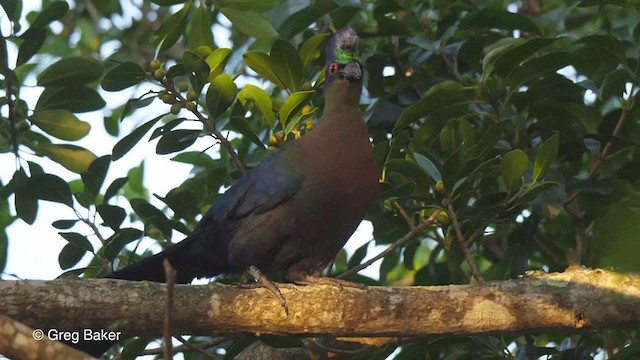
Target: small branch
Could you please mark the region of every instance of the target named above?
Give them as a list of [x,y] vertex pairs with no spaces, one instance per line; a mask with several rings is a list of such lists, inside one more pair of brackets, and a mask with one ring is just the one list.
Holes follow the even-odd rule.
[[[219,141],[229,154],[235,166],[242,174],[246,173],[246,170],[230,142],[223,136],[219,130],[215,128],[201,112],[197,108],[191,111],[211,134]],[[177,97],[181,101],[183,105],[186,105],[187,100],[180,92],[176,90],[172,82],[168,80],[164,79],[161,82],[163,86]]]
[[181,343],[192,351],[198,352],[204,356],[209,359],[218,360],[220,359],[220,357],[216,357],[211,354],[210,354],[203,349],[203,348],[190,343],[185,339],[181,336],[176,336],[175,338],[179,340]]
[[174,290],[176,278],[176,271],[166,258],[163,261],[163,266],[165,273],[167,294],[166,295],[166,304],[164,318],[163,338],[164,346],[164,355],[165,359],[172,359],[173,357],[172,341],[173,323],[174,301]]
[[399,202],[394,200],[393,203],[395,207],[396,207],[407,223],[407,226],[408,224],[410,230],[414,228],[415,226],[412,218],[408,215],[406,211],[399,203]]
[[[208,353],[203,350],[209,348],[214,347],[230,339],[226,337],[222,337],[220,338],[215,338],[208,341],[197,344],[185,343],[183,342],[185,345],[178,346],[174,348],[174,353],[181,353],[195,351],[199,352],[202,351],[208,356],[213,359],[219,360],[220,358]],[[164,354],[164,348],[157,348],[145,350],[139,354],[142,356],[145,355],[157,355]],[[184,338],[180,336],[177,339],[182,342]]]
[[393,251],[398,248],[402,246],[409,241],[416,235],[432,225],[434,220],[438,215],[440,211],[437,210],[432,213],[430,217],[423,222],[417,226],[413,226],[410,231],[397,241],[386,249],[371,259],[353,268],[348,270],[341,274],[336,277],[338,278],[345,278],[354,274],[368,267],[377,261]]
[[480,274],[476,264],[470,253],[468,244],[469,245],[472,241],[467,242],[464,237],[462,233],[461,227],[459,222],[455,211],[451,202],[449,198],[446,198],[444,202],[447,208],[448,213],[451,219],[452,225],[457,239],[461,246],[465,259],[469,265],[471,269],[473,277],[480,284],[484,286],[485,282]]

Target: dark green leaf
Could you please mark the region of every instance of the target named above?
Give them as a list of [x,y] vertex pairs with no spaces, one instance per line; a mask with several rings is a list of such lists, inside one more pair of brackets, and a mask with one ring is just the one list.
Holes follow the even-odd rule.
[[389,170],[394,171],[411,179],[417,184],[422,187],[426,187],[429,183],[429,176],[426,170],[425,170],[419,166],[414,162],[408,160],[402,159],[393,159],[386,163],[386,166]]
[[[144,338],[136,338],[125,345],[120,356],[120,360],[133,360],[137,358],[144,350],[147,346],[152,340]],[[156,3],[163,2],[183,2],[186,0],[151,0]]]
[[39,174],[31,177],[28,182],[28,188],[33,197],[38,199],[61,203],[73,208],[73,199],[68,183],[57,176],[50,174]]
[[128,135],[121,139],[114,147],[112,153],[112,160],[115,161],[121,158],[133,148],[144,136],[164,115],[161,115],[145,123],[137,128]]
[[525,152],[519,149],[515,149],[503,155],[502,164],[502,176],[508,189],[514,188],[517,185],[521,184],[522,180],[522,176],[528,167],[528,158]]
[[134,111],[141,108],[145,107],[149,105],[154,101],[156,97],[154,96],[150,96],[152,97],[148,97],[141,99],[136,99],[138,98],[128,100],[128,101],[125,106],[122,114],[120,118],[120,122],[121,121],[128,115]]
[[206,100],[207,108],[212,118],[217,118],[228,109],[235,99],[237,92],[237,88],[232,78],[228,74],[224,73],[215,78],[211,83],[206,95]]
[[550,188],[558,185],[558,183],[549,181],[546,181],[539,183],[529,187],[518,197],[521,202],[527,202],[532,201],[540,194],[546,190]]
[[434,163],[425,156],[415,152],[414,157],[418,165],[420,165],[431,178],[435,182],[442,181],[442,176],[440,172]]
[[109,205],[105,204],[96,205],[96,209],[100,215],[104,222],[103,226],[107,226],[115,230],[117,230],[125,219],[127,214],[124,209],[118,206]]
[[75,232],[59,232],[60,237],[61,236],[71,244],[75,245],[77,247],[86,251],[93,252],[93,247],[89,240],[85,236]]
[[278,5],[278,0],[219,0],[216,2],[219,6],[232,8],[240,10],[245,10],[263,13],[272,9]]
[[366,257],[369,244],[369,242],[367,242],[361,246],[357,249],[354,252],[349,261],[347,265],[347,269],[350,269],[361,264],[362,260]]
[[22,0],[0,0],[0,6],[2,6],[10,21],[14,22],[18,22],[20,20],[22,7]]
[[559,38],[546,39],[544,38],[537,38],[528,40],[516,39],[510,39],[511,41],[504,45],[493,50],[486,56],[483,62],[483,78],[486,79],[493,73],[501,77],[506,77],[516,69],[522,62],[535,54],[540,50],[558,40]]
[[111,155],[105,155],[93,161],[86,172],[82,173],[81,176],[82,180],[85,185],[85,189],[95,197],[99,192],[102,186],[111,162]]
[[33,224],[37,215],[38,207],[37,199],[29,194],[21,192],[17,192],[15,195],[15,206],[17,214],[20,218],[28,224]]
[[106,204],[113,196],[117,195],[118,191],[127,183],[128,179],[128,177],[120,177],[122,178],[115,179],[109,186],[106,191],[104,195],[103,202],[104,203]]
[[627,272],[640,270],[640,263],[637,256],[640,252],[640,241],[637,240],[640,233],[640,207],[630,201],[624,201],[615,204],[608,209],[604,215],[595,222],[594,230],[593,251],[597,259],[597,266],[603,268],[613,267],[618,271]]
[[486,8],[474,14],[471,14],[464,18],[460,24],[461,29],[477,28],[486,29],[495,29],[493,28],[508,30],[520,30],[532,33],[538,35],[542,35],[541,31],[531,19],[525,16],[518,14],[509,12],[505,10]]
[[562,52],[555,52],[531,59],[525,62],[514,70],[512,74],[507,79],[508,83],[515,87],[516,86],[535,79],[545,74],[557,71],[562,68],[575,62],[575,56],[570,53]]
[[324,45],[329,38],[329,34],[317,34],[306,40],[302,45],[300,49],[299,55],[303,64],[303,69],[305,70],[315,61],[320,58],[324,50]]
[[204,152],[193,151],[191,152],[183,152],[174,156],[171,160],[173,161],[190,164],[199,167],[210,169],[215,167],[217,162]]
[[[177,12],[166,19],[156,31],[157,39],[157,43],[159,46],[158,52],[163,52],[172,47],[183,33],[187,25],[188,15],[193,1],[189,1]],[[183,0],[178,2],[184,2]]]
[[283,89],[287,89],[286,85],[279,76],[279,69],[280,64],[275,61],[270,55],[261,52],[253,51],[248,51],[243,54],[244,60],[249,67],[257,73],[273,83],[277,86]]
[[19,66],[28,62],[40,49],[44,43],[46,36],[46,30],[42,28],[31,28],[19,37],[23,40],[23,41],[19,48],[18,55],[16,62],[16,66]]
[[271,41],[278,37],[278,33],[273,27],[270,22],[258,13],[251,11],[238,10],[230,7],[220,7],[218,8],[240,32],[260,40]]
[[67,13],[69,9],[69,4],[65,1],[54,1],[49,4],[45,9],[41,11],[31,25],[33,27],[44,27],[48,25],[52,22],[61,18]]
[[87,84],[99,79],[103,70],[101,62],[91,57],[83,56],[72,57],[64,58],[55,63],[39,74],[37,84],[40,86],[77,86]]
[[169,6],[182,3],[184,3],[188,0],[151,0],[151,2],[161,6]]
[[234,116],[235,110],[232,114],[230,118],[229,125],[232,129],[242,134],[251,141],[255,144],[261,148],[264,148],[264,145],[256,134],[251,127],[247,120],[244,116],[245,112],[243,105],[239,102],[238,101],[234,107],[234,111],[237,106],[243,108],[240,112],[241,116]]
[[169,206],[177,216],[191,222],[199,212],[198,205],[198,197],[193,191],[186,189],[176,188],[169,191],[165,198],[154,194],[154,196]]
[[135,85],[145,79],[145,73],[143,69],[135,63],[131,62],[125,62],[119,64],[105,75],[101,83],[102,88],[106,91],[119,91]]
[[194,50],[201,46],[206,46],[210,48],[215,47],[213,35],[211,27],[212,23],[209,12],[203,5],[196,10],[195,15],[187,27],[187,33],[189,49]]
[[63,230],[68,229],[74,226],[79,220],[57,220],[52,223],[52,226],[56,228],[57,229]]
[[270,51],[272,60],[277,63],[276,72],[279,78],[285,86],[288,89],[292,92],[296,91],[300,88],[303,72],[303,65],[299,55],[295,48],[287,41],[277,39]]
[[157,216],[161,217],[165,217],[164,213],[151,204],[147,200],[140,198],[135,198],[130,200],[130,204],[137,215],[144,220]]
[[84,249],[72,243],[68,243],[70,244],[65,245],[61,251],[58,258],[59,264],[62,270],[66,270],[76,265],[84,256],[87,251]]
[[105,107],[106,103],[96,90],[83,86],[76,86],[72,87],[47,87],[38,100],[35,109],[41,111],[51,109],[60,109],[67,110],[74,113],[79,113],[99,110]]
[[192,145],[197,139],[201,132],[200,130],[195,130],[179,129],[163,133],[163,134],[156,146],[156,154],[167,154],[183,150]]
[[551,163],[556,160],[558,152],[559,138],[558,134],[555,134],[549,138],[538,147],[534,163],[532,184],[535,184],[544,174]]

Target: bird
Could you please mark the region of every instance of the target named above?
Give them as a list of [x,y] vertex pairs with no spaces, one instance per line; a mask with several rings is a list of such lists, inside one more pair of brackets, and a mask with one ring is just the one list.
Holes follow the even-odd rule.
[[[303,136],[287,143],[245,174],[211,205],[191,235],[170,248],[111,274],[107,278],[140,281],[165,282],[165,273],[162,263],[166,258],[176,272],[176,283],[188,284],[195,278],[212,277],[217,275],[248,272],[259,281],[265,279],[264,274],[279,274],[285,282],[299,284],[322,282],[322,273],[332,262],[363,219],[378,193],[378,173],[368,132],[359,104],[363,83],[363,69],[358,59],[360,40],[356,32],[348,27],[332,33],[325,47],[326,62],[324,92],[325,102],[323,113],[314,129]],[[74,344],[78,348],[97,357],[113,344],[108,342]],[[267,280],[266,287],[274,291],[272,284]]]

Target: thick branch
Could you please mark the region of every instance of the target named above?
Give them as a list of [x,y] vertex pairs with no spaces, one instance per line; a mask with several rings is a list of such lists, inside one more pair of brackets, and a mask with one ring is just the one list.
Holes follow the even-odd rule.
[[[522,279],[489,283],[485,285],[459,285],[428,287],[371,287],[366,290],[319,285],[281,288],[291,311],[287,317],[276,299],[266,289],[241,289],[237,287],[217,284],[202,286],[177,285],[175,289],[174,333],[203,335],[213,332],[291,334],[306,336],[325,334],[343,337],[414,337],[434,335],[471,335],[497,333],[516,333],[558,330],[569,331],[629,327],[640,328],[640,275],[620,274],[603,270],[591,270],[575,267],[564,273],[533,273]],[[163,284],[103,279],[91,280],[21,281],[0,281],[0,313],[37,328],[65,330],[100,329],[123,332],[123,336],[162,336],[167,287]]]

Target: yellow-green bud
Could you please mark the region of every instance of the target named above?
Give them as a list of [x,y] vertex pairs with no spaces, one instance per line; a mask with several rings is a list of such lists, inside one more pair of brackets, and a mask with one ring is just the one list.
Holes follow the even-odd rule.
[[181,81],[178,85],[178,90],[181,92],[185,92],[189,90],[189,86],[187,82],[185,81]]
[[160,68],[154,71],[154,78],[158,79],[158,80],[162,79],[166,76],[166,72],[164,69]]
[[182,104],[180,103],[173,103],[175,104],[171,105],[170,112],[175,115],[176,114],[178,114],[182,108]]
[[194,100],[198,99],[198,95],[194,90],[190,90],[186,95],[186,99],[190,101],[196,101]]
[[161,68],[162,64],[158,59],[155,59],[151,61],[150,65],[153,70],[156,70]]
[[196,104],[192,101],[188,101],[186,104],[186,108],[190,111],[195,111],[197,108]]

